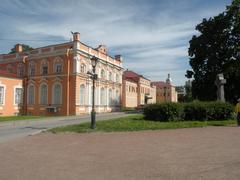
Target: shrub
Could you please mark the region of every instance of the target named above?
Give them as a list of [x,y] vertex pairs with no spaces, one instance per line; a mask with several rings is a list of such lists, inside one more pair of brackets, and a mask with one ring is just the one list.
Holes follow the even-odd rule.
[[227,120],[233,118],[233,107],[232,105],[228,103],[218,102],[204,102],[194,101],[196,102],[186,103],[169,103],[155,104],[149,105],[144,108],[144,115],[145,119],[157,121],[177,121],[181,120],[194,121],[200,121],[223,120]]
[[144,108],[144,113],[145,119],[153,120],[158,121],[173,121],[180,120],[180,119],[182,112],[182,108],[181,104],[177,103],[163,103],[161,104],[153,104],[149,105]]
[[232,119],[233,117],[234,108],[233,107],[230,103],[216,102],[211,102],[206,104],[207,108],[206,106],[207,112],[207,120],[225,120]]
[[207,116],[206,103],[202,102],[190,102],[192,103],[187,103],[183,105],[184,107],[184,120],[197,120],[202,121],[207,119]]

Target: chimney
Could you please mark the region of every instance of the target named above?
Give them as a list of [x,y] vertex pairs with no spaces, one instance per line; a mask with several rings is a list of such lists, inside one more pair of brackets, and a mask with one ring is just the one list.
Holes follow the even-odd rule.
[[123,59],[121,55],[115,55],[115,59],[118,61],[122,62]]
[[21,53],[23,50],[22,44],[16,44],[15,47],[15,49],[17,53]]
[[78,32],[74,32],[73,35],[73,41],[80,41],[80,33]]

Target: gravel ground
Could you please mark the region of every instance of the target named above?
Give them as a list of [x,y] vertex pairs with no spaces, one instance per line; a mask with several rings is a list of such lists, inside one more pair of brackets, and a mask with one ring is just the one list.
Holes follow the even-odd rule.
[[240,128],[234,127],[208,127],[206,128],[200,128],[169,130],[117,133],[68,134],[58,134],[44,133],[15,140],[0,144],[0,180],[7,180],[83,180],[144,180],[201,180],[240,180]]

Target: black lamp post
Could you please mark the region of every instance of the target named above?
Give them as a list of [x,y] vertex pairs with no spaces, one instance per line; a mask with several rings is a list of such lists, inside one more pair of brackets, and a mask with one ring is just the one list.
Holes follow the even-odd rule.
[[96,81],[98,77],[96,73],[95,74],[96,70],[96,67],[98,59],[98,58],[94,56],[91,58],[92,72],[87,71],[89,72],[88,73],[93,82],[92,95],[92,104],[91,119],[91,129],[95,129],[96,127],[96,118],[95,103],[95,79]]

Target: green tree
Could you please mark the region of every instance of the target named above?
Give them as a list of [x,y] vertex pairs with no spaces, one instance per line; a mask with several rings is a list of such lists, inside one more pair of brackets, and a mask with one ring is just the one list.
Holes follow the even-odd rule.
[[[23,50],[23,52],[33,50],[33,48],[28,45],[24,44],[22,44]],[[9,53],[10,54],[16,53],[16,51],[15,46],[14,49],[13,47]]]
[[189,53],[190,59],[190,64],[193,70],[188,70],[186,76],[189,78],[193,77],[194,79],[192,83],[192,93],[193,97],[202,100],[216,100],[216,90],[217,88],[214,83],[217,74],[222,73],[224,74],[227,81],[225,88],[226,100],[233,102],[240,96],[240,28],[240,0],[233,0],[232,4],[226,8],[224,12],[212,18],[208,19],[203,19],[202,23],[201,23],[196,26],[196,30],[199,31],[199,35],[194,35],[190,41]]

